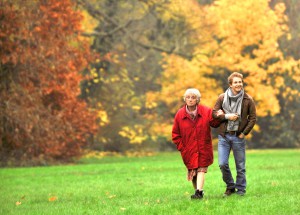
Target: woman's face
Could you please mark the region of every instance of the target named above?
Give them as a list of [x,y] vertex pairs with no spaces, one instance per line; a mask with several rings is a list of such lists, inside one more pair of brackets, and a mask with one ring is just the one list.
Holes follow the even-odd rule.
[[185,103],[186,101],[187,106],[192,107],[196,105],[197,103],[197,96],[193,94],[187,94],[185,98]]

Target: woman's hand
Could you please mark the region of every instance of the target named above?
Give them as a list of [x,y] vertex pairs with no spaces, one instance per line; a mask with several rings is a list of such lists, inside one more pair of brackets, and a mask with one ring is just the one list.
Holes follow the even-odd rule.
[[224,114],[223,109],[222,111],[221,109],[217,111],[217,117],[218,117]]

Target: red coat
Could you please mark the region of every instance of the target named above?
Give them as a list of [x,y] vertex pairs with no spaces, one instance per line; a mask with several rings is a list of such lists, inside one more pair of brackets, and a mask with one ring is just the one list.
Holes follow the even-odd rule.
[[194,122],[186,111],[186,105],[180,109],[179,109],[175,116],[172,132],[172,141],[176,144],[177,148],[181,153],[182,158],[184,163],[188,169],[194,169],[200,167],[207,167],[213,163],[213,150],[212,143],[211,130],[210,126],[215,127],[219,126],[220,122],[212,117],[212,109],[208,107],[201,105],[197,105],[198,112]]

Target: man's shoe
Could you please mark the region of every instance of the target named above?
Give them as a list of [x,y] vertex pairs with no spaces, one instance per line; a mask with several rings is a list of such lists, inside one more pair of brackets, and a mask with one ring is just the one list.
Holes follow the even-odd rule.
[[204,192],[197,189],[195,192],[195,194],[191,195],[191,199],[199,199],[199,200],[203,198],[204,194]]
[[236,193],[241,196],[244,196],[246,192],[245,190],[238,190]]
[[228,187],[223,195],[223,197],[225,197],[229,196],[234,193],[236,192],[235,189],[236,188],[229,189]]

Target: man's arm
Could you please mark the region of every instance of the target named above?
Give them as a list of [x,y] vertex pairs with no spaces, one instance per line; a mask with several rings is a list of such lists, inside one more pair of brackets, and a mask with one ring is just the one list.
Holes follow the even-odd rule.
[[214,117],[212,118],[219,119],[221,121],[226,120],[225,117],[225,115],[222,109],[222,105],[224,97],[223,93],[222,95],[219,96],[214,106],[212,116]]
[[215,128],[219,127],[219,126],[221,122],[219,119],[215,118],[213,118],[213,112],[211,109],[209,112],[209,123],[211,127]]
[[257,120],[256,115],[256,109],[254,101],[251,98],[251,102],[249,104],[249,112],[248,119],[249,121],[246,127],[243,132],[244,135],[246,135],[250,133],[250,132],[253,128],[256,123]]

